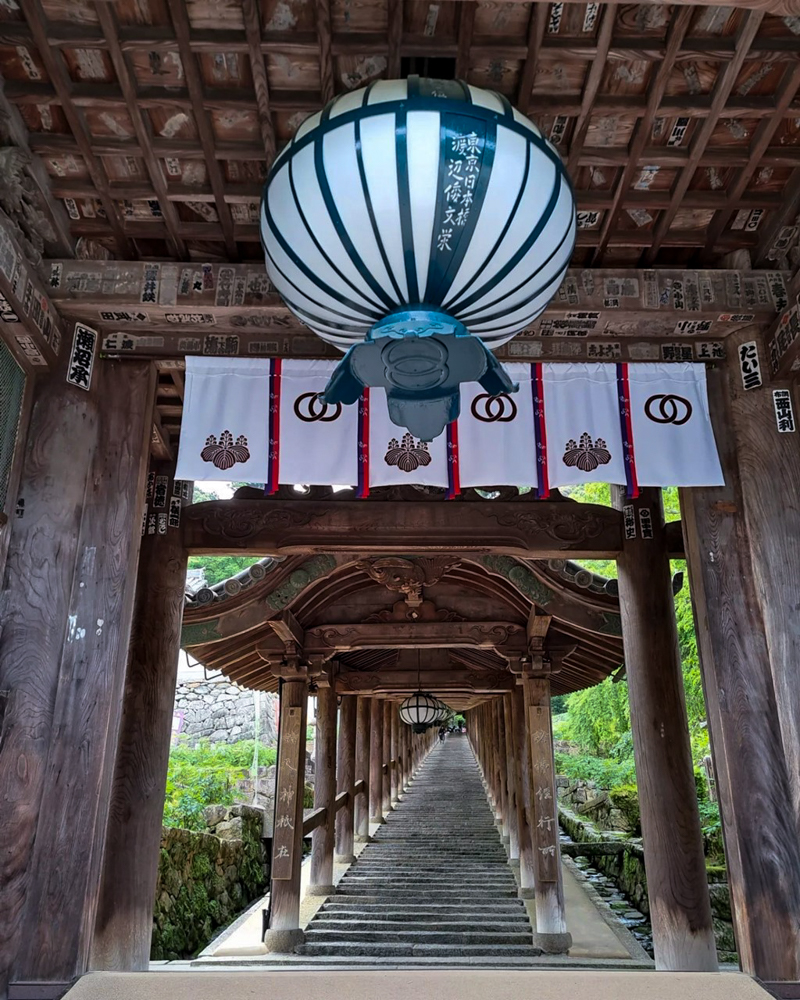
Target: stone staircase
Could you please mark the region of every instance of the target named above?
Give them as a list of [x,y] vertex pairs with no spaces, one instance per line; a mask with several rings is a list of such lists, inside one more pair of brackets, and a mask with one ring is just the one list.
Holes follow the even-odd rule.
[[475,759],[466,737],[454,736],[434,748],[394,810],[308,926],[300,955],[351,958],[354,962],[398,960],[400,964],[421,960],[426,965],[487,964],[526,965],[542,953],[532,943],[532,929],[523,902],[517,898],[517,885],[486,798]]

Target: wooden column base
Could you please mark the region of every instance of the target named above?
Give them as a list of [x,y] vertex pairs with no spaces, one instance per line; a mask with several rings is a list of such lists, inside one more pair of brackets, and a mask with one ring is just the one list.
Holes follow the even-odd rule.
[[264,941],[265,946],[270,953],[284,954],[290,954],[294,952],[296,948],[304,943],[306,938],[304,930],[296,928],[284,930],[276,929],[268,929],[265,936]]

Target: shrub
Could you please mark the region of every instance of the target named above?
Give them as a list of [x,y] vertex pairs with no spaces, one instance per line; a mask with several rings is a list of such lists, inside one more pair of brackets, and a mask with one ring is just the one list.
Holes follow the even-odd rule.
[[230,805],[235,801],[235,781],[247,775],[253,764],[257,749],[257,766],[270,766],[276,762],[276,749],[247,739],[233,744],[210,743],[204,739],[195,746],[189,746],[184,739],[171,749],[169,761],[163,822],[165,826],[197,830],[204,828],[203,809],[210,804]]

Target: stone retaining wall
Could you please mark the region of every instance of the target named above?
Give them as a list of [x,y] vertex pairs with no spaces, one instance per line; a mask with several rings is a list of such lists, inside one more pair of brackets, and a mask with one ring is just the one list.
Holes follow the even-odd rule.
[[176,690],[174,710],[183,714],[180,732],[192,742],[198,739],[207,739],[213,742],[233,743],[241,740],[254,739],[256,731],[256,711],[255,698],[259,698],[259,717],[258,728],[260,741],[268,745],[275,744],[277,736],[277,699],[275,695],[263,692],[254,692],[231,683],[224,678],[179,681]]
[[243,805],[210,806],[204,812],[209,831],[200,832],[174,828],[163,828],[155,902],[151,959],[186,959],[194,956],[210,942],[217,930],[226,926],[255,899],[266,893],[268,864],[262,839],[264,820],[263,810]]
[[[628,837],[625,832],[603,829],[564,805],[564,800],[560,796],[559,807],[559,821],[562,828],[576,844],[618,840],[625,846],[620,854],[602,856],[587,854],[593,867],[610,878],[641,913],[649,917],[649,905],[642,839]],[[712,916],[719,961],[737,962],[736,947],[733,929],[729,888],[726,882],[714,881],[716,875],[713,871],[709,873],[710,880],[709,889],[712,909]]]

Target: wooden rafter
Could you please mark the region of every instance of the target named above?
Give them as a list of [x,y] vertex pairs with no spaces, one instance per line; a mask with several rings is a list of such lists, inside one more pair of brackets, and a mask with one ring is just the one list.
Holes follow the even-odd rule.
[[319,48],[319,65],[321,104],[326,105],[333,99],[335,92],[333,61],[331,49],[332,38],[330,0],[316,0],[316,9],[317,29]]
[[592,258],[592,264],[597,267],[601,264],[611,236],[618,212],[635,175],[640,169],[640,156],[651,135],[653,122],[659,111],[671,72],[692,18],[692,10],[683,7],[672,19],[668,30],[665,54],[649,86],[645,114],[637,121],[629,149],[629,161],[616,185],[613,206],[606,213],[598,242]]
[[581,111],[575,122],[567,164],[568,173],[577,169],[591,119],[592,112],[605,71],[616,20],[616,10],[611,6],[606,6],[602,14],[595,53],[582,94]]
[[265,158],[267,167],[271,166],[277,151],[275,134],[270,103],[270,93],[264,52],[262,48],[262,39],[258,0],[242,0],[242,12],[244,20],[248,55],[250,59],[251,70],[258,109],[258,116]]
[[[151,144],[152,132],[136,102],[136,86],[125,56],[120,47],[118,39],[119,25],[112,6],[102,0],[93,5],[107,44],[109,55],[126,102],[128,111],[153,190],[145,196],[158,199],[168,234],[168,242],[171,253],[179,258],[187,256],[186,245],[179,233],[179,218],[174,205],[169,198],[168,188],[163,170],[153,153]],[[91,193],[82,197],[93,197]]]
[[709,114],[700,125],[691,142],[689,161],[681,171],[672,191],[672,201],[670,207],[659,216],[652,234],[652,245],[642,254],[642,263],[645,267],[654,261],[663,240],[681,206],[681,202],[696,171],[701,156],[715,129],[720,116],[727,103],[741,69],[747,57],[753,40],[765,14],[759,11],[747,11],[737,36],[736,55],[725,67],[714,86]]
[[456,61],[456,77],[460,79],[466,79],[468,74],[471,60],[471,49],[477,4],[474,0],[463,0],[459,5],[458,40],[458,51]]
[[391,78],[399,77],[401,69],[401,48],[403,29],[403,0],[388,0],[388,54],[387,75]]
[[532,90],[541,48],[546,28],[547,18],[547,4],[533,3],[531,6],[525,60],[518,85],[516,105],[524,113],[529,114],[532,100]]
[[214,140],[213,131],[204,102],[204,87],[195,56],[189,45],[190,25],[187,10],[183,0],[168,0],[169,7],[187,86],[188,94],[205,160],[206,168],[214,196],[215,205],[228,255],[233,260],[239,259],[231,214],[224,197],[224,182],[221,169],[214,153]]
[[796,167],[793,172],[786,186],[782,208],[774,213],[773,217],[766,226],[754,255],[753,262],[756,267],[764,267],[771,263],[769,255],[775,241],[783,227],[792,225],[794,219],[800,215],[800,167]]
[[[782,122],[785,110],[792,102],[800,87],[800,58],[796,63],[786,68],[776,93],[776,110],[773,116],[759,123],[751,146],[747,164],[738,171],[728,190],[731,202],[743,195],[752,176],[763,162],[764,155],[775,133]],[[708,261],[715,245],[728,223],[735,209],[730,208],[717,213],[709,228],[709,234],[703,254],[704,260]]]
[[86,164],[87,170],[97,190],[97,195],[103,205],[118,252],[122,257],[135,259],[138,255],[133,244],[124,232],[119,208],[108,194],[108,179],[101,163],[92,153],[89,133],[82,118],[77,112],[70,99],[74,88],[67,71],[62,52],[49,47],[47,19],[41,0],[20,0],[20,6],[30,26],[31,33],[51,81],[53,94],[59,99],[65,117]]

